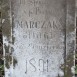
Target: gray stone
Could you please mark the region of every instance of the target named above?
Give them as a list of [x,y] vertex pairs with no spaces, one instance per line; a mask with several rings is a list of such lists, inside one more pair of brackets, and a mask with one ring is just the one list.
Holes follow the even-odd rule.
[[75,24],[75,0],[6,0],[6,3],[5,0],[4,1],[5,7],[3,7],[3,16],[2,16],[5,21],[3,23],[3,40],[4,48],[5,66],[5,77],[73,77],[74,75],[74,60],[75,42],[75,34],[76,29]]

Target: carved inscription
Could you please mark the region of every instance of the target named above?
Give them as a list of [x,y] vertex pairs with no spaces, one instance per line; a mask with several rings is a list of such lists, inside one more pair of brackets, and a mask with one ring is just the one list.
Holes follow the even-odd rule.
[[[58,27],[56,22],[54,21],[17,21],[19,20],[16,21],[18,28],[20,26],[22,28],[33,29],[31,28],[37,29],[35,28],[40,29],[44,29],[48,28],[51,29],[49,28],[53,29],[51,28],[58,29],[60,28]],[[60,25],[60,24],[59,23],[59,25]]]
[[[26,73],[25,71],[26,75],[28,71],[29,71],[34,72],[38,71],[41,72],[50,72],[48,68],[50,67],[48,66],[49,60],[48,59],[46,60],[41,59],[37,60],[37,63],[36,60],[33,58],[28,61],[26,59]],[[30,69],[28,70],[28,66],[29,66],[33,69],[32,70]],[[36,66],[36,62],[37,64],[39,66]],[[40,68],[37,68],[38,67]]]
[[[38,0],[27,0],[29,1],[25,0],[19,0],[19,2],[20,6],[24,6],[25,8],[25,5],[30,4],[28,5],[33,6],[32,9],[27,10],[29,11],[27,12],[24,8],[23,11],[26,15],[27,13],[29,17],[32,17],[33,15],[37,15],[36,16],[41,14],[44,15],[46,13],[50,13],[48,14],[52,13],[52,10],[49,10],[49,11],[46,9],[44,9],[46,4],[48,4],[47,1],[43,0],[44,1]],[[40,8],[40,6],[41,6],[41,7]]]
[[[65,39],[64,31],[63,31],[65,27],[64,28],[65,24],[64,17],[63,15],[65,15],[64,12],[64,7],[63,9],[62,4],[59,3],[59,0],[58,1],[54,0],[48,0],[50,1],[42,0],[21,0],[17,1],[16,7],[19,8],[15,11],[13,12],[17,15],[14,15],[14,21],[15,27],[13,31],[14,31],[15,43],[14,47],[15,51],[15,53],[14,53],[19,61],[18,62],[18,67],[17,65],[16,69],[20,68],[21,72],[23,68],[24,75],[22,72],[21,77],[44,77],[46,74],[46,77],[57,77],[58,75],[58,70],[60,70],[60,65],[64,63],[63,57],[64,51],[64,37]],[[21,69],[20,66],[21,62],[23,63],[23,67]],[[57,7],[52,3],[58,3],[57,6]],[[21,58],[19,57],[20,55],[21,57]],[[56,73],[56,74],[54,73],[55,71]],[[63,4],[63,1],[62,2]]]
[[[24,32],[23,37],[24,39],[28,38],[29,40],[30,38],[37,39],[51,39],[55,37],[56,36],[52,33],[56,31],[58,31],[56,30],[60,31],[60,27],[58,27],[57,23],[54,21],[35,21],[37,22],[33,21],[20,21],[16,20],[16,24],[17,28],[21,28],[25,30],[26,29],[28,29]],[[39,32],[35,32],[34,29],[38,31]],[[42,30],[42,32],[39,31]],[[32,30],[33,30],[33,31],[32,32]],[[47,30],[48,30],[48,31],[47,32]],[[54,30],[55,30],[55,31],[54,31]]]

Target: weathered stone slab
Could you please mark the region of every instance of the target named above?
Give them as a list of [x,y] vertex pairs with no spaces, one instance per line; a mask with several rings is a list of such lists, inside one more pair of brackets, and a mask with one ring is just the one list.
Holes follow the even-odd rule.
[[[3,36],[4,48],[5,66],[5,77],[73,77],[74,75],[74,59],[75,41],[75,1],[73,0],[6,0],[6,3],[5,0],[4,0],[4,4],[6,4],[7,8],[3,8],[3,13],[3,19],[5,19],[3,23]],[[6,10],[6,13],[4,13],[5,12]]]

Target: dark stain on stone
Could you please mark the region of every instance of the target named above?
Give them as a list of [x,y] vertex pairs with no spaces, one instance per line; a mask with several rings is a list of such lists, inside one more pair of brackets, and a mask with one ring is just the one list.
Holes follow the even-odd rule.
[[15,37],[12,36],[12,43],[13,45],[15,41]]
[[10,7],[8,3],[7,3],[3,5],[2,6],[2,18],[5,19],[9,18],[9,14],[8,14],[10,10]]
[[2,23],[2,28],[3,32],[2,32],[5,37],[6,35],[8,39],[9,38],[11,34],[11,28],[10,17],[10,13],[9,15],[10,11],[10,5],[8,1],[9,0],[5,0],[7,1],[4,1],[2,7],[2,12],[1,10],[2,14],[2,19],[5,19],[5,21],[6,22]]
[[12,46],[11,48],[11,53],[15,52],[14,51],[14,48]]
[[72,52],[75,48],[74,44],[75,46],[75,41],[73,39],[71,43],[69,43],[70,49],[69,50],[72,54]]
[[8,39],[9,38],[11,34],[11,32],[10,21],[9,20],[5,20],[5,22],[2,27],[3,29],[3,34],[5,37],[6,35]]
[[67,26],[67,33],[69,33],[75,31],[75,27],[74,24],[70,24],[72,25]]
[[17,59],[15,58],[13,58],[13,66],[15,67],[17,63]]
[[4,47],[6,51],[6,53],[9,53],[9,46],[6,46],[4,43]]
[[6,57],[5,55],[5,65],[7,69],[9,69],[11,64],[12,64],[12,56],[11,55],[7,55]]

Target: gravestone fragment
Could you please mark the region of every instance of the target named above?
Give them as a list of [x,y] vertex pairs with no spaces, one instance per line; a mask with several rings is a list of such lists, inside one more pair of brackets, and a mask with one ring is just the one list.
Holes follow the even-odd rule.
[[3,19],[5,19],[4,23],[2,24],[3,26],[3,40],[5,63],[5,77],[73,77],[74,75],[74,59],[75,41],[75,4],[75,0],[7,0],[2,3],[6,5],[6,9],[4,6],[3,11]]

